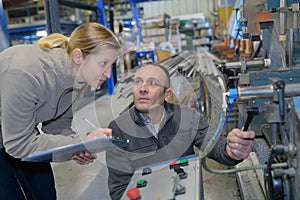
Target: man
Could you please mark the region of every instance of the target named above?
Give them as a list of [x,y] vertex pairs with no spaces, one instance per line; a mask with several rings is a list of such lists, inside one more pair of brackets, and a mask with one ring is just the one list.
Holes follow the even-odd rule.
[[[133,93],[134,97],[134,107],[130,109],[111,122],[109,126],[112,130],[113,136],[122,139],[130,141],[130,144],[123,149],[119,148],[107,152],[106,157],[109,174],[108,182],[111,198],[116,200],[121,198],[135,170],[139,167],[180,157],[194,154],[194,145],[200,149],[209,127],[204,117],[199,114],[196,110],[183,106],[170,104],[165,101],[172,97],[172,91],[170,87],[170,77],[168,71],[162,66],[156,63],[151,63],[143,66],[137,70],[134,79]],[[253,140],[256,134],[252,131],[242,131],[238,129],[234,129],[226,137],[222,135],[213,149],[207,156],[226,165],[234,165],[247,158],[253,146]]]

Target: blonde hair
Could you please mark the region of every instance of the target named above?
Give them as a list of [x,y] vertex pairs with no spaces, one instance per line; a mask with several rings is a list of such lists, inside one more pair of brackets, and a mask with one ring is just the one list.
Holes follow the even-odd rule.
[[109,29],[98,23],[92,22],[90,23],[86,23],[79,26],[71,33],[70,38],[58,33],[55,33],[40,39],[38,42],[39,47],[45,50],[55,48],[61,48],[65,49],[69,56],[76,47],[81,50],[85,56],[95,51],[98,46],[116,49],[122,48],[120,42],[114,34]]

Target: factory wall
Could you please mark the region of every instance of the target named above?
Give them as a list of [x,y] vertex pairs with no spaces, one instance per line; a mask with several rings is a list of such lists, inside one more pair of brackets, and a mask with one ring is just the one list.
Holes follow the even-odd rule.
[[210,17],[210,11],[213,10],[213,0],[167,0],[163,1],[153,1],[139,4],[144,7],[144,18],[147,18],[155,16],[161,15],[164,13],[166,13],[172,16],[176,16],[188,14],[199,13],[203,13],[205,17],[206,16]]
[[[200,13],[211,23],[212,27],[215,27],[216,23],[220,23],[217,14],[221,15],[224,18],[225,12],[224,8],[226,7],[231,8],[235,4],[236,0],[163,0],[159,1],[152,1],[139,4],[140,6],[144,8],[144,19],[161,15],[165,13],[175,17],[178,16],[195,14],[196,13]],[[230,11],[229,15],[232,12]],[[224,14],[222,15],[223,11]]]

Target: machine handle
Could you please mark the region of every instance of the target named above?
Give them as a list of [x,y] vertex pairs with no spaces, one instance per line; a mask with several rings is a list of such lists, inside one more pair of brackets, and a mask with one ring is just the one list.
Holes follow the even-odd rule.
[[247,117],[246,121],[244,125],[243,131],[247,131],[252,120],[254,116],[259,114],[259,110],[258,107],[250,107],[252,108],[248,108],[247,111],[248,116]]

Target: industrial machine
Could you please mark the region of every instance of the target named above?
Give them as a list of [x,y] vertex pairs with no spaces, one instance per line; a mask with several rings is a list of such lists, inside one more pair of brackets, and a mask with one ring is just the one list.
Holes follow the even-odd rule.
[[[226,86],[230,96],[236,96],[234,110],[227,126],[236,126],[241,127],[252,119],[250,128],[256,132],[255,146],[254,146],[251,165],[260,164],[266,164],[261,170],[256,170],[256,177],[260,186],[262,195],[266,199],[299,199],[300,193],[300,173],[299,166],[300,162],[299,151],[300,145],[299,141],[300,77],[300,63],[299,48],[300,44],[299,21],[299,1],[288,2],[286,1],[279,1],[281,7],[266,9],[274,1],[245,1],[239,9],[240,13],[239,25],[236,33],[240,38],[240,44],[247,43],[242,49],[240,45],[235,46],[240,48],[237,53],[241,53],[230,60],[221,60],[211,57],[216,63],[224,76]],[[256,199],[255,194],[252,194],[239,171],[238,176],[242,199]],[[275,164],[281,164],[281,167],[275,168]],[[253,191],[257,192],[259,190],[255,189]]]
[[[238,1],[235,12],[239,12],[239,18],[234,18],[235,28],[233,36],[235,46],[232,50],[234,56],[229,57],[227,53],[217,48],[209,52],[199,48],[197,53],[183,52],[177,54],[160,62],[168,67],[174,87],[174,101],[179,103],[186,104],[197,109],[206,115],[215,135],[208,135],[202,149],[199,152],[199,159],[204,160],[203,167],[214,173],[236,173],[242,199],[269,199],[280,200],[299,199],[300,194],[300,62],[299,1],[288,1],[282,0],[278,1],[278,5],[272,1],[263,0],[257,1]],[[253,151],[247,160],[230,170],[224,171],[208,169],[205,164],[205,157],[214,144],[212,139],[217,138],[219,134],[227,132],[235,127],[254,130],[256,134]],[[128,98],[132,90],[129,85],[130,77],[121,91],[121,96]],[[249,179],[255,179],[255,184],[250,184]],[[246,175],[251,173],[251,177]]]

